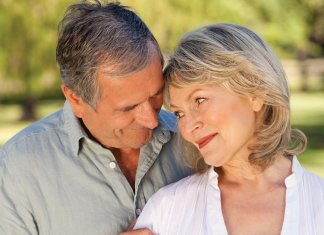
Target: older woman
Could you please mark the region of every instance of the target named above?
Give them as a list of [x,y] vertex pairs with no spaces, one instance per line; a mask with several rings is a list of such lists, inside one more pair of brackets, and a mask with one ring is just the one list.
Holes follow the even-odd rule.
[[306,138],[302,132],[290,128],[290,116],[289,93],[286,76],[281,64],[269,47],[258,35],[244,27],[232,24],[217,24],[201,28],[186,35],[180,42],[165,71],[166,85],[166,104],[177,116],[179,129],[190,160],[201,172],[162,189],[150,199],[138,220],[135,228],[147,227],[159,235],[193,234],[294,234],[324,234],[324,180],[302,168],[296,157],[306,147]]

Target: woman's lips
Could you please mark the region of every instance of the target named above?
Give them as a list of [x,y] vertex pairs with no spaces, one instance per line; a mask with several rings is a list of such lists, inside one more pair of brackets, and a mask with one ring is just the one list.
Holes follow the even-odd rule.
[[200,149],[207,145],[217,134],[218,133],[215,133],[204,137],[197,141],[196,142],[197,146],[198,144],[199,149]]

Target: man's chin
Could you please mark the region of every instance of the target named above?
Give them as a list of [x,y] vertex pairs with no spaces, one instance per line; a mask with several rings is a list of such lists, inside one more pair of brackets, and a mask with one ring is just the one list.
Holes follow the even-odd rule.
[[145,134],[143,132],[142,135],[134,140],[134,145],[135,143],[138,147],[139,148],[150,142],[151,138],[152,140],[152,135],[153,131],[152,130],[148,130]]
[[150,142],[152,138],[153,132],[154,131],[149,130],[146,134],[142,136],[141,141],[142,139],[141,143],[142,141],[142,146]]

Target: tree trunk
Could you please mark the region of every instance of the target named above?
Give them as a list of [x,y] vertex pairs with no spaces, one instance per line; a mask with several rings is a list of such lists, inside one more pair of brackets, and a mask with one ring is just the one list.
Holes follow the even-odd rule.
[[37,119],[37,111],[36,113],[37,107],[37,103],[36,99],[30,96],[27,96],[26,98],[22,100],[21,105],[22,110],[22,114],[20,118],[20,121],[32,121]]
[[298,58],[300,69],[301,79],[300,90],[304,92],[309,91],[308,81],[309,81],[308,63],[307,62],[308,54],[307,49],[303,48],[298,50]]

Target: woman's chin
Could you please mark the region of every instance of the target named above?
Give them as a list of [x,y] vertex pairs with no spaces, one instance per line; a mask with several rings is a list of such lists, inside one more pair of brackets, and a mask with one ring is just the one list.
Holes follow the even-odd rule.
[[209,154],[205,154],[204,156],[203,154],[204,161],[207,165],[216,167],[220,167],[224,164],[223,163],[218,157],[207,155]]

